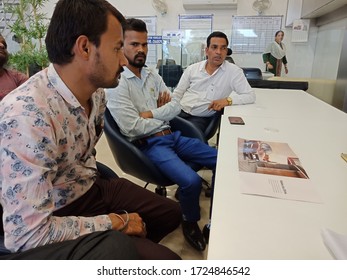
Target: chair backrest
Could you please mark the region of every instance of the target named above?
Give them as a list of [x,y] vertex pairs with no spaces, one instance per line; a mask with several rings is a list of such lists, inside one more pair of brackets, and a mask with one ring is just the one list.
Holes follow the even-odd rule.
[[230,56],[228,56],[224,59],[227,61],[231,63],[235,64],[235,63],[232,57]]
[[161,65],[158,72],[161,77],[162,75],[163,80],[165,83],[167,87],[175,88],[178,83],[183,73],[183,70],[181,65]]
[[[216,133],[220,126],[221,118],[222,113],[223,115],[224,110],[220,112],[216,112],[216,113],[204,132],[204,137],[205,135],[206,142],[213,137]],[[218,143],[218,140],[217,141]]]
[[157,65],[156,68],[158,69],[163,65],[176,65],[176,63],[174,59],[158,59]]
[[143,152],[125,138],[123,134],[121,133],[119,128],[108,109],[106,109],[104,118],[105,122],[104,131],[105,131],[105,135],[111,150],[114,158],[117,164],[123,172],[135,177],[145,182],[163,186],[168,186],[174,184],[159,171],[157,167],[153,164]]
[[262,75],[262,71],[258,68],[242,68],[245,75],[248,81],[249,80],[261,80],[263,79]]

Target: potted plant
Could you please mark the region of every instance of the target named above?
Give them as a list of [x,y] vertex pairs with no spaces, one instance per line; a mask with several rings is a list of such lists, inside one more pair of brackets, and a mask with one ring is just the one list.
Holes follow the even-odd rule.
[[36,69],[36,71],[41,69],[47,66],[49,62],[44,42],[44,38],[46,34],[48,26],[47,19],[43,13],[41,13],[41,9],[48,0],[18,0],[14,5],[12,0],[3,1],[5,11],[12,15],[12,23],[9,24],[9,28],[15,41],[19,43],[20,47],[19,51],[10,55],[9,64],[17,70],[27,74],[29,76],[33,74],[31,70]]

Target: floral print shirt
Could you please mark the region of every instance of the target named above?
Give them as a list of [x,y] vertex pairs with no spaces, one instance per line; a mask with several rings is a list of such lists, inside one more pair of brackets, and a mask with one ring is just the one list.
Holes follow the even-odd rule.
[[98,89],[91,97],[92,109],[89,117],[78,101],[61,79],[52,64],[29,79],[26,84],[7,95],[0,103],[0,201],[3,208],[3,220],[5,236],[5,246],[13,252],[26,250],[38,246],[76,238],[87,233],[111,229],[111,222],[107,214],[93,217],[84,217],[70,216],[60,217],[54,216],[53,212],[73,202],[87,192],[95,182],[97,170],[94,149],[96,143],[101,135],[103,124],[103,115],[106,103],[104,89]]

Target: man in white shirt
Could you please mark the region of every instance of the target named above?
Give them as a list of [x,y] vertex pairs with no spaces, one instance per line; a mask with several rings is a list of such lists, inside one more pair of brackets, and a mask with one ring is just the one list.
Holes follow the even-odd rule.
[[223,32],[217,31],[210,34],[207,39],[207,45],[205,52],[207,59],[189,66],[184,72],[173,94],[174,98],[180,99],[182,110],[180,116],[192,122],[203,132],[204,132],[211,119],[226,106],[253,103],[255,102],[255,95],[254,91],[250,86],[241,68],[234,64],[225,61],[228,51],[228,38]]

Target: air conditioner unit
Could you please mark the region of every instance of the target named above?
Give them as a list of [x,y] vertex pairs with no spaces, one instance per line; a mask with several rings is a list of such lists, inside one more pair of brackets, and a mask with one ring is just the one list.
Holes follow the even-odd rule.
[[184,9],[189,10],[202,10],[209,9],[207,10],[222,9],[236,9],[238,0],[183,0],[183,5]]

